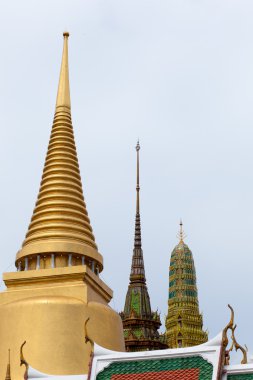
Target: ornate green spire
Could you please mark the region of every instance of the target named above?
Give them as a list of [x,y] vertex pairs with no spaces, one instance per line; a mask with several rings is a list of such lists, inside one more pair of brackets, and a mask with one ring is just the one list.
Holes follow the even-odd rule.
[[166,320],[166,329],[167,343],[169,348],[184,347],[192,346],[202,344],[208,340],[207,332],[202,329],[203,325],[202,316],[199,312],[198,295],[196,281],[196,275],[193,257],[190,249],[184,242],[185,236],[182,227],[183,225],[181,220],[180,222],[179,243],[172,252],[171,256],[169,274],[169,289],[168,312]]
[[[133,254],[131,270],[130,279],[130,283],[139,282],[146,284],[144,264],[142,248],[141,235],[140,209],[140,203],[139,194],[140,190],[139,177],[139,156],[140,146],[138,141],[136,146],[137,156],[137,170],[136,193],[136,207],[135,226],[134,247]],[[149,304],[150,307],[150,303]]]
[[141,237],[140,208],[140,203],[139,194],[140,190],[139,179],[139,156],[140,146],[138,141],[136,148],[137,154],[137,170],[136,201],[135,234],[134,241],[134,245],[130,277],[130,281],[126,297],[124,311],[120,314],[123,322],[126,350],[129,351],[136,351],[160,349],[168,347],[161,340],[158,330],[161,325],[159,313],[151,311],[150,300],[146,283],[142,246]]

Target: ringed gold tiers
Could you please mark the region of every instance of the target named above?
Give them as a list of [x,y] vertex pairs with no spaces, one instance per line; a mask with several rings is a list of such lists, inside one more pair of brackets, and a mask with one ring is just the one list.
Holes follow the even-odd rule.
[[[80,374],[87,374],[92,344],[85,341],[85,330],[91,340],[109,349],[124,351],[123,329],[120,316],[108,306],[113,294],[112,290],[98,277],[103,268],[103,259],[97,247],[84,200],[71,118],[71,108],[69,84],[68,51],[68,33],[64,33],[64,40],[62,61],[54,119],[38,197],[24,242],[16,257],[17,272],[4,273],[3,278],[7,289],[0,294],[0,362],[5,363],[10,348],[12,360],[12,379],[21,378],[23,370],[19,365],[19,352],[21,344],[26,341],[24,349],[26,357],[30,364],[42,372],[55,375]],[[0,366],[1,378],[5,376],[6,366]]]

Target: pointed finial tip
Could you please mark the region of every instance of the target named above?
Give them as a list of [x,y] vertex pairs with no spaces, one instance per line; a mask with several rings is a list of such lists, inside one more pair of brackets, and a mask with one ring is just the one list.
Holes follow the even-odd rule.
[[178,235],[177,235],[180,241],[180,242],[184,242],[183,241],[186,236],[183,230],[183,226],[182,219],[180,219],[180,224],[179,222],[180,227],[180,231],[179,231]]
[[69,32],[65,31],[63,34],[63,37],[67,37],[68,39],[69,35]]
[[140,146],[139,141],[138,139],[136,147],[136,151],[139,151],[140,150]]

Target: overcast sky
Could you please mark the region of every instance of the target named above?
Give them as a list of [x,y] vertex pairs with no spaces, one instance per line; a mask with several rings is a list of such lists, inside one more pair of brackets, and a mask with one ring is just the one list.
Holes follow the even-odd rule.
[[1,1],[0,20],[1,44],[0,77],[1,88],[0,95],[1,112],[0,167],[1,188],[0,207],[1,245],[0,272],[12,270],[16,254],[25,236],[37,195],[53,118],[62,50],[62,31],[70,31],[69,54],[72,115],[85,198],[94,233],[105,264],[102,278],[115,291],[112,307],[119,311],[123,309],[129,277],[133,244],[135,206],[135,146],[139,137],[141,145],[141,212],[143,247],[148,287],[153,309],[160,309],[162,321],[167,312],[168,288],[168,270],[171,251],[176,246],[179,218],[183,219],[187,243],[193,252],[197,274],[200,307],[210,339],[223,328],[229,319],[228,302],[235,307],[238,341],[253,350],[253,306],[252,299],[253,245],[251,241],[253,222],[253,106],[253,0],[126,0],[81,0]]

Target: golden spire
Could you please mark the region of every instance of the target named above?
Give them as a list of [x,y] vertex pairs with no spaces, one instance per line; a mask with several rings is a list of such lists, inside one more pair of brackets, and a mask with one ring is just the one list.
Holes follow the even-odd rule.
[[69,35],[68,31],[63,33],[64,39],[64,44],[62,57],[62,61],[60,75],[58,89],[56,104],[56,108],[59,107],[66,107],[71,108],[70,95],[69,80],[69,76],[68,55],[68,39]]
[[[93,260],[99,271],[101,271],[103,261],[102,257],[98,252],[84,200],[71,118],[68,64],[68,39],[69,33],[65,32],[61,69],[58,90],[54,119],[44,168],[39,193],[29,228],[21,250],[17,253],[16,262],[17,267],[21,265],[21,270],[25,268],[24,258],[33,259],[33,264],[29,264],[27,269],[35,269],[35,260],[38,255],[45,257],[54,254],[55,258],[54,266],[58,266],[59,260],[58,255],[65,256],[70,254],[76,258],[76,263],[84,262],[85,257]],[[60,266],[68,266],[61,261]],[[40,264],[39,268],[44,268]]]
[[8,362],[7,367],[5,380],[11,380],[10,364],[10,348],[8,351]]

